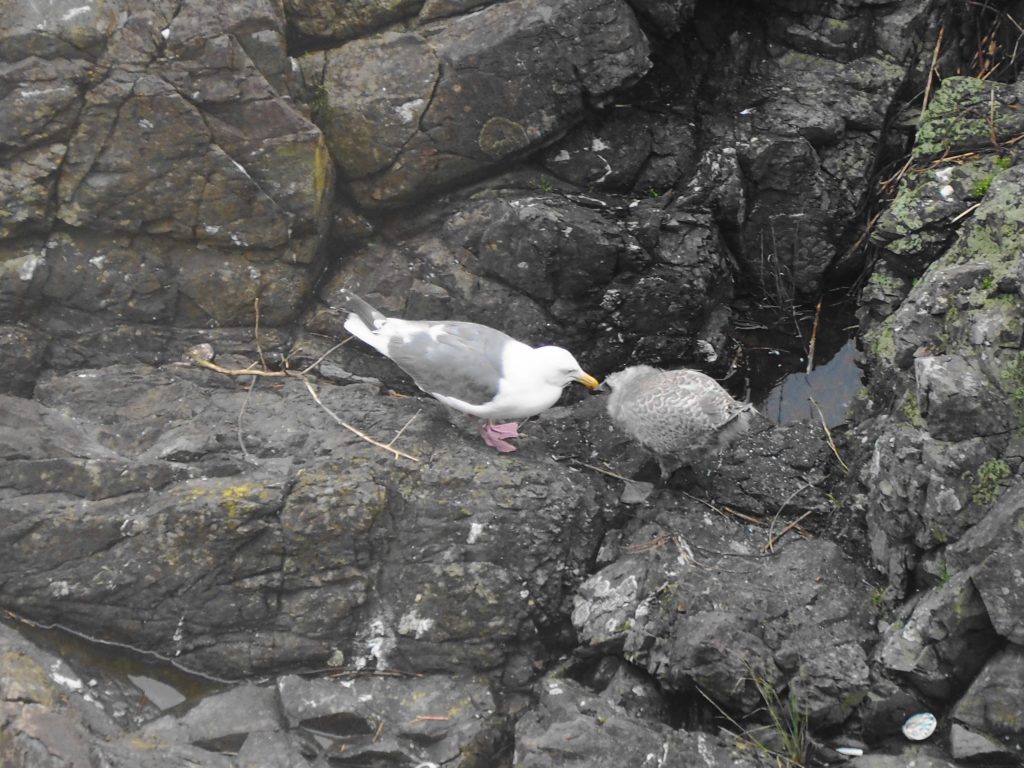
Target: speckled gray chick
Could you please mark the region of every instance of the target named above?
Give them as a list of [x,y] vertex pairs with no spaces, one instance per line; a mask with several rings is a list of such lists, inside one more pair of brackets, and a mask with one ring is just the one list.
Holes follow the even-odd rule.
[[711,377],[697,371],[687,369],[663,370],[640,364],[607,376],[604,383],[611,389],[607,404],[607,411],[612,420],[632,438],[655,454],[665,478],[682,465],[690,465],[703,455],[723,450],[749,429],[757,413],[751,404],[737,401]]

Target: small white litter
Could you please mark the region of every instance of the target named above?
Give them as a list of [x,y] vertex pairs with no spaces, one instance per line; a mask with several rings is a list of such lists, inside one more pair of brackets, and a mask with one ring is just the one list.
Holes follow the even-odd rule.
[[902,728],[903,734],[909,739],[915,741],[925,740],[933,734],[937,725],[937,720],[933,714],[926,712],[911,716],[904,724]]

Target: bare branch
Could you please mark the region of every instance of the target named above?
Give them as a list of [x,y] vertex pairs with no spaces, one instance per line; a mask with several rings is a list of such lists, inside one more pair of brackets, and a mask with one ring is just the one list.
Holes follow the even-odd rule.
[[376,446],[393,454],[395,458],[402,457],[415,462],[420,462],[418,458],[403,452],[389,445],[379,442],[343,420],[321,401],[315,390],[309,380],[305,377],[300,377],[316,403],[330,415],[338,424],[372,445]]

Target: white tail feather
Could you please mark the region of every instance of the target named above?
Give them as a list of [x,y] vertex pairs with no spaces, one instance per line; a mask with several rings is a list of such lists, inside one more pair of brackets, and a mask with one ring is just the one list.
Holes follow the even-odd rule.
[[351,334],[373,347],[383,355],[388,356],[388,338],[380,336],[369,328],[357,314],[351,313],[345,321],[343,327]]

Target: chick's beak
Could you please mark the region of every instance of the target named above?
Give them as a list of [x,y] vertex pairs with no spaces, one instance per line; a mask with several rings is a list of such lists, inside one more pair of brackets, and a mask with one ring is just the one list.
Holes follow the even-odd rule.
[[600,382],[596,378],[582,371],[581,374],[575,378],[576,381],[582,384],[590,390],[595,390],[600,386]]

